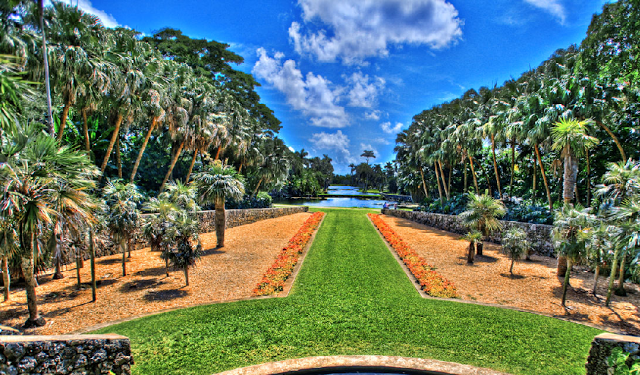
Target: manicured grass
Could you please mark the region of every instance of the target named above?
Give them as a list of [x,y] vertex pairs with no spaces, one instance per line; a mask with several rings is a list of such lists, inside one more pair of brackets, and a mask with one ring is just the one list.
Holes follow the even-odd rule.
[[366,213],[374,210],[323,209],[327,214],[289,297],[210,305],[175,311],[120,324],[103,329],[101,333],[114,332],[130,337],[135,361],[134,374],[207,374],[250,365],[292,358],[325,355],[388,355],[438,359],[480,366],[517,374],[584,374],[584,365],[591,340],[602,331],[580,325],[531,314],[496,308],[421,298],[367,219]]

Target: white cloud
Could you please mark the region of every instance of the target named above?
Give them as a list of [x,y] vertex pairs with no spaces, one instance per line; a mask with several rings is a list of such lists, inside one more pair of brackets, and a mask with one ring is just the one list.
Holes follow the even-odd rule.
[[378,94],[385,86],[385,80],[382,78],[377,76],[371,79],[371,83],[368,75],[364,75],[360,72],[355,72],[350,76],[345,78],[346,82],[349,84],[350,88],[348,95],[349,103],[348,105],[352,107],[360,107],[369,108],[375,105]]
[[350,150],[349,152],[350,142],[349,137],[340,130],[335,133],[327,133],[323,132],[319,133],[314,133],[309,140],[318,150],[328,150],[332,152],[331,156],[337,164],[345,164],[352,163],[356,161],[351,155]]
[[99,18],[103,25],[107,27],[112,28],[116,27],[120,25],[116,20],[111,14],[107,14],[105,11],[97,9],[93,6],[90,0],[60,0],[64,3],[75,6],[77,4],[80,9],[87,13],[92,14]]
[[394,126],[391,125],[391,122],[386,122],[381,124],[381,128],[385,133],[392,134],[396,134],[400,132],[403,125],[403,124],[399,122]]
[[266,81],[284,94],[289,105],[296,110],[301,111],[305,116],[309,116],[311,124],[315,126],[331,128],[341,128],[349,125],[349,118],[343,107],[336,104],[343,91],[342,87],[333,85],[330,81],[319,75],[315,75],[310,72],[305,77],[296,66],[295,60],[287,60],[283,62],[284,55],[278,51],[271,59],[264,48],[257,49],[259,59],[254,66],[252,71],[257,77]]
[[382,115],[382,111],[378,110],[373,110],[373,111],[365,113],[365,119],[371,120],[375,120],[376,121],[380,119]]
[[[458,12],[453,5],[443,0],[297,0],[303,11],[304,25],[296,22],[292,23],[289,29],[289,36],[298,54],[311,54],[320,61],[331,62],[341,59],[345,64],[361,63],[364,59],[374,56],[387,56],[391,45],[411,44],[416,45],[425,45],[433,49],[441,49],[457,42],[462,36],[461,26],[464,22],[458,18]],[[321,21],[326,28],[319,27],[315,32],[304,30],[305,26],[317,25],[316,20]]]
[[560,22],[564,24],[566,17],[566,12],[564,7],[561,3],[561,0],[523,0],[527,3],[533,6],[541,9],[553,15],[558,18]]

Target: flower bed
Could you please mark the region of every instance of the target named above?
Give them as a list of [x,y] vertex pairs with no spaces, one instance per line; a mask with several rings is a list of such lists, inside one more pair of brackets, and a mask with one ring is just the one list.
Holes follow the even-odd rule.
[[254,296],[262,296],[274,294],[283,290],[286,281],[292,273],[294,268],[298,261],[305,247],[324,216],[323,212],[315,212],[305,222],[299,231],[290,239],[288,244],[281,252],[253,291]]
[[418,281],[422,289],[429,295],[434,297],[453,298],[457,298],[457,291],[455,285],[434,271],[434,267],[430,265],[413,250],[381,219],[380,215],[370,213],[368,216],[387,241],[393,248],[408,268]]

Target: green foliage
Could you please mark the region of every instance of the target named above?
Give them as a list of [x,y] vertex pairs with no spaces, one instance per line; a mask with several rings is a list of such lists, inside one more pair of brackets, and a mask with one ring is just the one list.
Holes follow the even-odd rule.
[[194,180],[198,188],[200,200],[203,204],[214,203],[218,199],[223,199],[227,198],[234,199],[241,199],[244,193],[244,180],[242,176],[237,174],[237,171],[232,167],[225,167],[220,163],[214,163],[206,170],[195,175]]
[[225,207],[229,209],[249,209],[266,208],[270,208],[272,204],[273,199],[268,193],[264,192],[259,192],[256,197],[245,196],[239,201],[227,199],[226,202]]
[[505,214],[505,208],[502,202],[487,195],[477,195],[473,193],[469,193],[469,200],[467,204],[467,210],[459,215],[465,225],[479,231],[485,236],[489,235],[492,231],[501,229],[502,225],[498,219]]
[[607,374],[610,375],[640,375],[640,359],[635,359],[631,358],[629,353],[624,352],[622,348],[617,347],[612,350],[611,355],[607,358],[607,362],[609,367]]
[[510,272],[512,273],[514,262],[524,257],[529,249],[530,244],[527,238],[527,235],[523,229],[515,227],[512,227],[503,233],[501,241],[502,245],[501,251],[509,257],[512,261]]

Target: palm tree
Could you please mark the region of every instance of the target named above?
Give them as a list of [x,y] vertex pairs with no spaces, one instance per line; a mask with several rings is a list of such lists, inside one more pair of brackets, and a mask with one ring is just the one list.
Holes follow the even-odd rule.
[[203,204],[214,203],[215,207],[215,221],[217,244],[218,248],[224,247],[224,236],[226,223],[225,200],[227,197],[231,199],[241,199],[244,193],[244,182],[242,176],[237,174],[233,167],[223,167],[222,163],[216,161],[209,169],[199,173],[194,177],[200,196],[200,200]]
[[571,266],[578,261],[584,256],[585,248],[585,242],[588,237],[588,232],[589,224],[594,220],[593,216],[589,214],[589,209],[581,210],[575,209],[571,204],[566,204],[561,211],[556,212],[554,223],[553,236],[558,254],[566,259],[567,269],[564,275],[563,291],[561,305],[566,308],[566,294],[570,279],[570,274]]
[[[39,317],[35,287],[34,266],[43,246],[42,239],[46,231],[51,230],[54,223],[62,217],[63,221],[67,213],[56,211],[54,191],[60,186],[66,186],[70,189],[81,190],[92,185],[91,179],[98,172],[85,154],[60,145],[55,139],[42,132],[42,127],[38,124],[32,123],[23,128],[15,127],[3,135],[2,152],[6,162],[2,164],[0,171],[3,189],[0,215],[10,218],[16,229],[19,246],[17,254],[20,258],[21,266],[25,280],[29,318],[25,324],[26,327],[40,326],[45,323],[43,318]],[[84,195],[73,203],[80,209],[85,209],[90,206],[90,202],[84,201]],[[79,180],[84,183],[76,185]]]
[[44,0],[38,0],[37,3],[38,7],[39,21],[39,26],[42,36],[42,52],[43,59],[45,87],[47,102],[47,117],[49,124],[49,132],[52,138],[55,134],[54,124],[52,114],[52,105],[50,83],[50,79],[48,57],[48,51],[45,28],[44,25]]
[[[465,225],[476,230],[480,231],[485,238],[493,231],[501,229],[503,224],[497,219],[506,213],[505,205],[502,202],[487,195],[477,195],[473,193],[469,193],[469,201],[467,205],[467,210],[459,215]],[[482,256],[483,247],[480,241],[477,245],[477,254]]]
[[265,154],[262,158],[262,162],[258,167],[255,173],[255,177],[259,179],[251,195],[254,196],[257,194],[262,183],[268,184],[267,183],[284,181],[287,177],[290,163],[286,153],[287,148],[283,141],[277,137],[273,139],[267,138],[262,147]]
[[522,258],[527,252],[529,245],[527,238],[527,234],[521,228],[513,227],[503,233],[502,240],[502,250],[511,260],[511,265],[509,270],[512,277],[514,275],[513,268],[515,261]]
[[563,199],[565,204],[571,203],[573,199],[576,186],[578,167],[578,157],[584,155],[585,151],[596,145],[598,141],[595,137],[588,135],[586,129],[591,120],[580,121],[562,118],[555,125],[552,131],[552,136],[554,140],[552,147],[555,151],[560,151],[564,161],[563,190]]
[[106,225],[112,236],[113,242],[122,248],[122,266],[123,276],[126,276],[126,256],[127,250],[131,251],[129,247],[130,240],[134,230],[138,227],[139,217],[139,212],[137,205],[143,198],[136,185],[132,183],[125,183],[109,180],[103,190],[103,194],[108,208],[108,215],[106,221]]
[[601,267],[610,251],[613,249],[612,235],[610,227],[601,222],[597,227],[587,230],[588,237],[586,241],[586,254],[588,262],[594,269],[594,279],[592,293],[595,297],[597,290],[597,285]]
[[476,245],[481,242],[482,237],[482,233],[476,230],[471,230],[471,231],[461,238],[461,239],[469,242],[468,248],[467,259],[467,263],[471,265],[474,261],[476,250]]
[[163,239],[166,249],[161,256],[174,266],[183,270],[185,277],[185,284],[189,287],[189,275],[188,270],[190,266],[194,265],[196,261],[201,255],[202,249],[198,232],[198,219],[189,216],[183,211],[176,216],[172,221],[172,225],[168,227]]
[[362,154],[359,156],[366,158],[367,162],[367,165],[369,162],[369,158],[374,158],[376,157],[373,151],[371,150],[364,150]]

